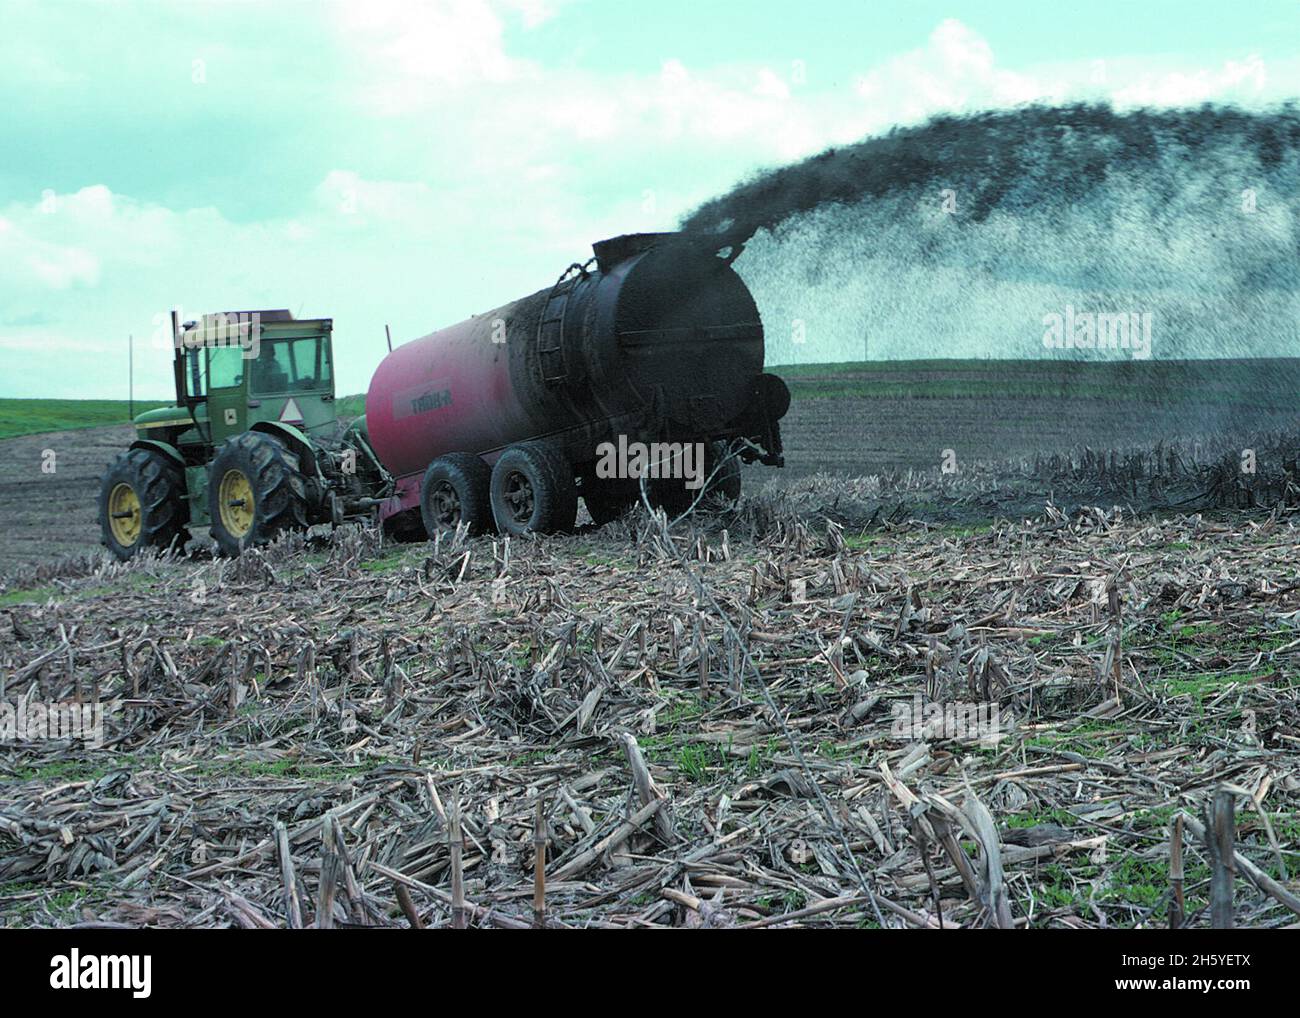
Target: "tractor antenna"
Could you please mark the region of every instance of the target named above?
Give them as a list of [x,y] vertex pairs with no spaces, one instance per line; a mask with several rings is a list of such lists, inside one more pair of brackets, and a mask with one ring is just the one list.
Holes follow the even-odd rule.
[[388,325],[386,322],[385,326],[385,330],[387,341],[388,350],[391,354],[392,350],[391,332]]
[[133,377],[133,334],[129,334],[128,341],[128,387],[129,409],[129,420],[133,422],[134,418]]

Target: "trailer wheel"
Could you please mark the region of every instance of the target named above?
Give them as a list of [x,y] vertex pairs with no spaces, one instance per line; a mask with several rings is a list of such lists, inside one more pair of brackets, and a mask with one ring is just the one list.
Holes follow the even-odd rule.
[[500,532],[519,535],[529,532],[552,533],[572,530],[576,519],[578,495],[572,467],[561,451],[543,442],[528,442],[506,448],[492,469],[490,488],[491,511]]
[[422,482],[420,512],[426,532],[430,537],[441,531],[454,530],[461,522],[468,523],[470,535],[482,535],[492,526],[493,520],[490,497],[492,469],[478,457],[468,453],[454,452],[435,459],[427,468]]
[[222,554],[236,556],[246,547],[267,542],[286,530],[307,528],[307,490],[297,457],[279,438],[260,432],[245,432],[227,440],[218,450],[209,468],[208,493],[212,535]]
[[118,455],[102,478],[99,507],[103,543],[118,560],[129,560],[145,547],[182,548],[190,536],[186,528],[189,515],[183,471],[176,463],[158,451],[147,449],[133,449]]
[[630,510],[640,499],[638,482],[605,479],[589,478],[584,481],[582,492],[583,501],[594,524],[599,527],[619,518]]

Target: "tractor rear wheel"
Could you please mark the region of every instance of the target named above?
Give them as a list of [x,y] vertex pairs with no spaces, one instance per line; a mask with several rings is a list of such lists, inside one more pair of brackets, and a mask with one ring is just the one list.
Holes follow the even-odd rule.
[[267,542],[286,530],[304,529],[308,526],[306,485],[297,456],[278,438],[261,432],[245,432],[227,440],[218,450],[209,468],[208,493],[212,535],[222,554],[236,556],[246,547]]
[[506,448],[492,469],[490,489],[491,510],[498,529],[503,533],[519,535],[530,532],[550,533],[571,531],[576,520],[578,495],[572,466],[561,451],[544,442],[528,442]]
[[129,560],[145,547],[182,548],[189,536],[186,526],[189,514],[183,470],[173,460],[157,450],[138,448],[120,454],[109,467],[102,479],[99,506],[103,543],[118,560]]
[[452,531],[462,522],[468,524],[470,536],[478,536],[488,531],[493,523],[490,492],[492,469],[478,457],[468,453],[454,452],[435,459],[426,470],[421,487],[420,513],[426,531],[430,537],[441,531]]

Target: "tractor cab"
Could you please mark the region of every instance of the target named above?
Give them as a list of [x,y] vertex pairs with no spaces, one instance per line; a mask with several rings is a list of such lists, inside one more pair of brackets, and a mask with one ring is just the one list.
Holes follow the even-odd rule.
[[213,445],[260,422],[279,422],[311,435],[333,432],[335,420],[331,341],[332,319],[295,320],[286,309],[206,315],[201,321],[187,323],[177,336],[177,405],[202,410],[208,426],[205,440]]
[[285,424],[310,437],[333,433],[336,419],[332,353],[332,319],[296,320],[286,309],[211,314],[176,328],[174,368],[177,405],[144,412],[133,420],[140,440],[159,440],[183,451],[187,466],[205,465],[221,442],[262,422]]

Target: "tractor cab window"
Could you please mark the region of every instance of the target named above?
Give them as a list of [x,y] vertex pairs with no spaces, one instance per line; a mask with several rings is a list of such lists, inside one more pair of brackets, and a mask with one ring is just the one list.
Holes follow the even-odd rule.
[[331,371],[328,346],[317,337],[287,340],[262,341],[257,359],[250,361],[251,375],[251,392],[261,395],[300,391],[320,391],[330,389]]
[[207,390],[207,365],[204,347],[195,347],[187,350],[185,354],[185,383],[188,396],[199,398],[206,396]]
[[243,348],[238,346],[209,347],[208,354],[208,387],[212,389],[237,388],[242,382],[245,362]]
[[244,368],[243,349],[237,346],[199,347],[186,351],[186,381],[188,394],[193,397],[205,397],[210,389],[234,388],[242,384]]

